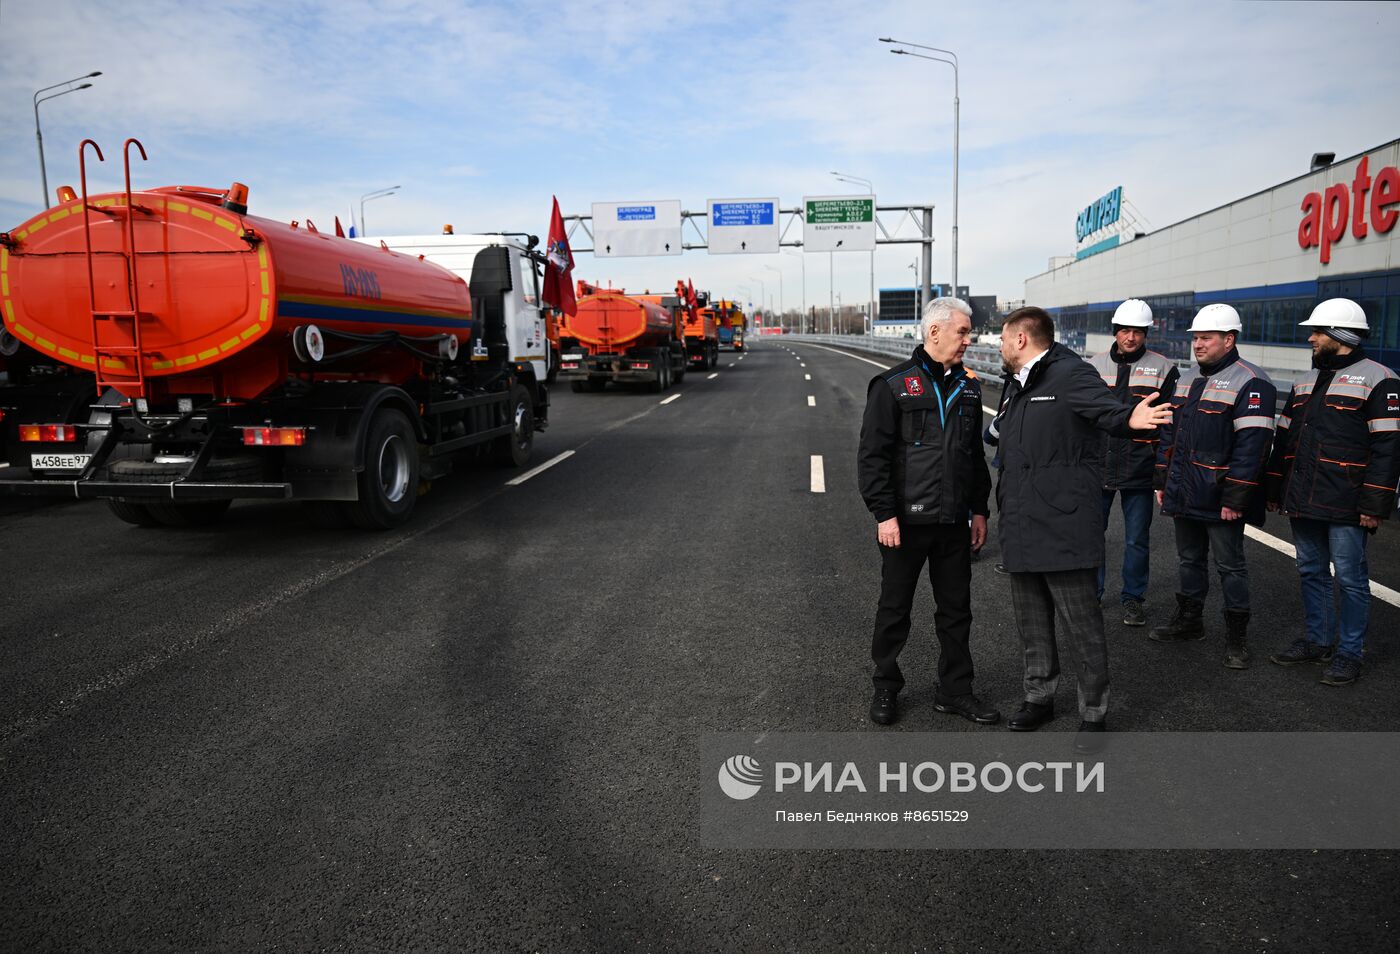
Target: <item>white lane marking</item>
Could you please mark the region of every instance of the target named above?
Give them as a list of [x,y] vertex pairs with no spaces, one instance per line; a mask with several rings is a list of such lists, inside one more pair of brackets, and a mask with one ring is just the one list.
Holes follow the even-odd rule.
[[718,372],[713,372],[707,376],[707,380],[712,380],[718,377]]
[[675,394],[659,402],[660,405],[665,405],[669,404],[678,399],[683,395],[680,394]]
[[801,362],[803,363],[800,363],[800,367],[804,367],[805,369],[805,362]]
[[822,456],[818,455],[812,455],[810,459],[810,484],[812,493],[825,493],[824,465]]
[[[1294,545],[1271,535],[1253,526],[1247,525],[1244,531],[1246,536],[1296,560],[1296,551]],[[1393,606],[1400,607],[1400,592],[1375,581],[1370,580],[1370,589],[1373,596]]]
[[728,368],[732,368],[735,366],[733,362],[729,362],[726,366]]
[[814,395],[808,395],[807,399],[807,403],[809,407],[815,407],[816,403]]
[[575,450],[567,450],[534,468],[506,482],[506,486],[517,486],[561,462],[574,454]]
[[811,379],[811,375],[811,373],[804,374],[804,379],[810,381]]

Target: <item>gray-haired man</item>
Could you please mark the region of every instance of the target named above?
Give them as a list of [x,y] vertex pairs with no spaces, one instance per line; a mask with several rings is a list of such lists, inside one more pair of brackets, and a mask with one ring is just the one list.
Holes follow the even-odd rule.
[[882,583],[872,642],[875,690],[870,713],[872,721],[886,725],[896,720],[896,696],[905,683],[896,659],[910,632],[910,613],[920,574],[926,564],[936,603],[935,626],[940,645],[939,680],[933,708],[983,724],[997,723],[1001,714],[972,694],[973,666],[969,646],[971,622],[971,554],[985,542],[990,478],[981,444],[982,398],[979,380],[960,363],[971,340],[971,309],[960,299],[938,298],[925,308],[921,324],[921,340],[909,359],[871,379],[860,437],[858,472],[861,494],[877,522],[877,539],[882,562]]

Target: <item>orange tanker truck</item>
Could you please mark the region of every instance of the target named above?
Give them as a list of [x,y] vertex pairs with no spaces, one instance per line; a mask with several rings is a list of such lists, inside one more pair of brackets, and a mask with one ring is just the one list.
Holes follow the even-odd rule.
[[470,282],[422,257],[365,245],[304,226],[249,215],[247,189],[173,186],[131,191],[129,152],[142,146],[128,139],[125,191],[88,196],[85,163],[91,140],[79,147],[82,191],[0,237],[0,306],[6,332],[47,359],[93,374],[100,397],[82,423],[28,420],[7,441],[8,468],[0,490],[107,499],[117,516],[131,523],[179,525],[212,521],[237,498],[299,498],[317,521],[387,529],[408,519],[420,490],[464,459],[488,455],[505,465],[522,466],[530,455],[534,432],[545,427],[549,397],[531,362],[517,361],[517,336],[499,303],[513,282],[507,249],[488,245],[477,251]]
[[644,385],[653,391],[664,390],[683,379],[687,366],[682,315],[686,307],[678,298],[644,295],[629,295],[620,289],[604,289],[580,280],[577,285],[577,313],[561,317],[559,329],[561,356],[559,379],[570,381],[573,391],[600,391],[609,383]]

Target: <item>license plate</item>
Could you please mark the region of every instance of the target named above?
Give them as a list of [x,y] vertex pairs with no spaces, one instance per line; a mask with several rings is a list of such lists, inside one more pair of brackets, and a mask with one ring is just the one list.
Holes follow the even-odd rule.
[[31,469],[38,470],[82,470],[90,462],[92,454],[31,454]]

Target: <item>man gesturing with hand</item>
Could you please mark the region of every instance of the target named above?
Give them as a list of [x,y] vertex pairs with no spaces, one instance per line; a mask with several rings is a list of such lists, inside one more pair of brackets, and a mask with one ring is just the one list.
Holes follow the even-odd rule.
[[972,553],[985,543],[990,479],[981,441],[983,409],[980,381],[960,363],[971,340],[971,308],[958,298],[936,298],[925,307],[921,322],[921,341],[909,359],[876,376],[869,384],[859,446],[858,473],[861,493],[877,524],[877,538],[882,564],[882,583],[872,642],[874,692],[870,712],[871,721],[887,726],[897,718],[896,698],[905,681],[896,660],[910,633],[910,615],[919,577],[926,564],[936,604],[935,629],[940,645],[935,709],[981,724],[996,723],[1001,714],[972,694],[974,669],[969,644],[972,617],[970,589]]

